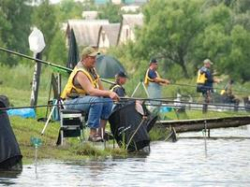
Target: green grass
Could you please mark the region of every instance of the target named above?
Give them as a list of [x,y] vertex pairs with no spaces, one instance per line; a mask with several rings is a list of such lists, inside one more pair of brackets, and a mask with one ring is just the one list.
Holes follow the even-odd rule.
[[[49,159],[72,160],[82,159],[88,157],[103,158],[107,156],[116,156],[123,157],[127,156],[127,152],[123,149],[116,148],[112,149],[112,142],[110,142],[111,146],[104,150],[102,146],[85,142],[81,142],[77,139],[67,139],[65,146],[56,146],[55,144],[57,139],[59,128],[59,122],[50,123],[42,137],[41,132],[44,126],[44,122],[39,122],[35,119],[26,119],[18,117],[10,117],[11,124],[15,133],[18,142],[19,142],[21,151],[24,157],[24,162],[30,162],[34,157],[34,148],[30,142],[30,137],[37,137],[42,139],[42,145],[38,151],[38,157],[41,159]],[[7,66],[1,66],[0,81],[0,95],[6,95],[9,99],[13,107],[21,107],[30,105],[31,85],[34,66],[26,66],[21,64],[13,68],[5,67]],[[213,112],[209,111],[205,116],[201,111],[192,110],[192,111],[187,110],[185,115],[179,113],[179,118],[174,111],[162,114],[161,115],[162,118],[173,120],[186,119],[210,118],[217,117],[227,117],[237,115],[246,115],[246,113],[222,112]],[[52,71],[48,68],[43,68],[41,78],[38,101],[38,106],[47,105],[48,100],[51,75]],[[168,129],[161,129],[153,128],[150,134],[151,140],[164,140],[169,133]],[[175,96],[176,92],[179,88],[175,86],[166,86],[163,91],[164,95],[171,96],[171,97]],[[139,83],[139,79],[130,79],[126,87],[129,95],[133,92],[135,87]],[[45,117],[46,107],[38,107],[36,110],[37,118]],[[141,97],[146,97],[145,92],[141,86],[136,96]],[[194,89],[195,88],[187,88],[187,90],[180,90],[184,93],[192,94]],[[63,77],[63,86],[67,78]],[[109,88],[109,84],[105,84],[105,88]],[[183,83],[183,80],[178,82]]]
[[161,119],[172,120],[190,119],[201,119],[214,118],[227,117],[240,116],[249,115],[249,113],[245,112],[224,111],[209,111],[205,114],[203,114],[201,110],[188,110],[184,113],[179,113],[173,110],[174,111],[163,113],[161,113],[160,116]]
[[170,132],[170,129],[166,128],[163,128],[153,127],[149,134],[150,136],[150,140],[153,141],[165,140],[168,136]]
[[50,123],[46,129],[44,135],[41,135],[41,132],[44,126],[44,122],[38,122],[34,119],[26,119],[19,117],[10,117],[10,121],[18,142],[20,146],[21,152],[24,157],[24,162],[30,162],[34,157],[34,153],[35,149],[32,145],[30,139],[33,137],[40,138],[42,141],[42,146],[38,148],[38,159],[49,159],[72,160],[76,160],[83,159],[87,157],[104,158],[110,156],[116,156],[125,157],[127,154],[126,150],[123,150],[119,148],[112,148],[112,141],[109,142],[106,149],[104,149],[103,143],[92,143],[85,141],[80,141],[80,139],[74,138],[65,138],[64,145],[60,146],[56,146],[57,139],[59,130],[59,123],[57,122]]

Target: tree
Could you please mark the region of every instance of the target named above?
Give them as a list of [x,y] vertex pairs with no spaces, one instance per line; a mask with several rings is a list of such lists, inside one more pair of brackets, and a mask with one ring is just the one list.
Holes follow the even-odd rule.
[[121,21],[120,8],[120,6],[112,3],[108,3],[104,5],[99,8],[99,13],[98,18],[101,19],[108,19],[109,21],[109,22],[113,23],[117,23]]
[[54,6],[49,3],[49,0],[42,0],[40,5],[35,8],[32,17],[32,22],[34,26],[41,30],[44,35],[46,45],[44,53],[45,59],[48,59],[49,57],[49,53],[51,44],[56,32],[59,30],[58,24],[56,20],[55,11],[55,10]]
[[144,26],[139,34],[137,50],[139,50],[141,56],[148,59],[153,56],[167,60],[180,66],[182,69],[185,77],[189,76],[187,69],[187,66],[189,59],[187,59],[192,48],[193,42],[196,37],[203,29],[204,23],[200,9],[202,1],[196,0],[192,0],[188,1],[184,0],[170,0],[166,1],[162,0],[154,0],[149,2],[144,10],[144,14],[145,18]]
[[67,52],[66,45],[65,40],[66,42],[65,35],[60,29],[59,31],[57,31],[55,36],[51,44],[50,50],[49,53],[49,61],[55,63],[65,66],[66,66],[67,56]]
[[[29,7],[30,0],[17,0],[13,1],[7,0],[1,0],[0,3],[0,40],[4,44],[6,48],[26,54],[29,51],[28,46],[28,37],[30,33],[30,27],[31,23],[30,16],[32,9],[31,5]],[[8,58],[7,59],[0,55],[0,60],[4,63],[9,65],[13,65],[19,63],[19,59],[13,56],[8,56]]]
[[[82,18],[82,12],[84,9],[84,4],[83,4],[79,2],[75,2],[71,0],[62,0],[59,4],[55,6],[56,10],[56,12],[57,18],[59,22],[64,22],[68,20],[69,19],[77,19]],[[87,7],[86,8],[87,10]]]
[[219,62],[223,56],[227,56],[229,51],[230,43],[229,35],[230,35],[231,30],[233,21],[232,16],[233,18],[232,12],[229,8],[222,4],[218,5],[220,6],[216,6],[212,7],[206,11],[204,13],[205,22],[206,26],[205,26],[203,31],[199,33],[195,40],[195,43],[192,50],[193,57],[192,55],[193,61],[194,61],[196,66],[202,62],[205,58],[209,58],[213,61],[216,62],[215,67],[220,64],[219,63]]
[[229,75],[233,78],[237,80],[239,80],[243,82],[250,81],[250,75],[249,73],[250,65],[249,61],[250,57],[250,50],[249,52],[250,44],[250,33],[241,26],[240,25],[236,25],[232,30],[230,39],[231,41],[231,45],[229,54],[227,58],[223,58],[221,65],[221,71],[223,71]]
[[[250,36],[249,31],[247,31],[247,22],[240,22],[238,19],[239,14],[229,7],[223,4],[217,5],[219,6],[212,7],[205,13],[206,15],[207,25],[203,32],[199,38],[198,43],[203,44],[199,48],[201,52],[199,56],[195,56],[196,58],[200,58],[200,60],[203,55],[203,59],[207,57],[211,59],[215,62],[215,66],[218,71],[222,74],[227,74],[232,78],[244,82],[250,80],[250,77],[248,71],[250,67],[248,60],[250,57],[249,46],[250,48]],[[241,23],[243,25],[238,25]]]

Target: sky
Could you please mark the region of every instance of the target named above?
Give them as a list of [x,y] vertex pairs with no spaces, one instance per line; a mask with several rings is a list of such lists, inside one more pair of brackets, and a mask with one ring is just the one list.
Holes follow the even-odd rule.
[[59,0],[50,0],[50,2],[54,4],[55,3],[57,3],[61,1]]

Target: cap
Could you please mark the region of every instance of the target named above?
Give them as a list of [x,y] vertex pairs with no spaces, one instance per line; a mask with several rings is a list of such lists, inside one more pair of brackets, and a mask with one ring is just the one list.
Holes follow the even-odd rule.
[[158,62],[157,59],[153,58],[150,60],[150,64],[153,63],[157,63]]
[[128,77],[123,71],[119,71],[117,74],[118,77],[122,77],[127,78]]
[[212,60],[208,59],[206,59],[202,62],[205,64],[207,64],[208,63],[212,65],[214,63],[210,61]]
[[87,47],[83,49],[81,55],[84,56],[90,56],[94,57],[98,55],[99,54],[101,54],[93,48],[91,47]]

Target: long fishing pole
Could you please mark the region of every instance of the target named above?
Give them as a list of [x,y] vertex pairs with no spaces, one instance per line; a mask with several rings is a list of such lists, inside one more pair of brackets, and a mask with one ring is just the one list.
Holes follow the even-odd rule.
[[[131,101],[146,101],[144,102],[156,101],[160,103],[153,103],[155,104],[150,103],[146,103],[146,105],[148,105],[162,107],[165,102],[167,104],[163,106],[174,107],[178,107],[180,106],[176,106],[175,103],[186,105],[184,104],[192,104],[196,106],[192,106],[192,109],[200,109],[200,107],[195,105],[203,105],[203,103],[197,102],[189,102],[179,101],[177,102],[173,100],[165,99],[157,99],[139,98],[133,98],[121,97],[119,101],[111,101],[113,100],[107,101],[93,102],[93,104],[103,103],[112,102],[119,104],[125,103]],[[0,107],[0,111],[3,110],[17,109],[34,108],[41,108],[51,106],[49,107],[58,106],[55,104],[43,104],[45,105],[29,106],[11,107]],[[221,104],[211,104],[213,103],[209,104],[209,105],[217,107],[230,107],[233,105]],[[239,106],[239,109],[246,109],[246,107],[244,106]],[[63,106],[72,105],[70,104],[65,104],[64,102]],[[83,104],[87,104],[85,103],[78,103],[76,104],[73,105]]]
[[[0,47],[0,51],[2,51],[12,54],[23,57],[27,59],[33,60],[34,62],[38,62],[46,65],[51,66],[55,68],[58,68],[64,71],[64,72],[71,73],[72,71],[73,70],[64,66],[59,65],[49,62],[39,59],[34,58],[27,55],[22,54],[14,51],[10,50]],[[191,87],[197,87],[194,85],[187,84],[183,84],[171,83],[173,84],[169,84],[172,85],[182,86]],[[114,84],[114,82],[101,78],[101,81],[111,84]],[[140,100],[143,98],[135,98]],[[161,102],[161,97],[160,100]],[[209,88],[211,88],[210,86]],[[167,102],[166,100],[165,102]]]
[[[38,62],[52,67],[61,69],[63,71],[66,73],[70,74],[73,70],[64,66],[63,66],[49,62],[39,59],[34,58],[30,56],[17,52],[7,49],[0,47],[0,51],[2,51],[15,55],[26,58],[27,59],[35,61],[33,62]],[[114,84],[114,82],[101,78],[101,81],[111,84]]]
[[[63,66],[49,62],[39,59],[31,57],[32,56],[25,55],[21,53],[16,52],[11,50],[0,47],[0,51],[2,51],[15,55],[23,57],[27,59],[32,60],[35,62],[38,62],[46,65],[51,66],[55,68],[58,68],[62,70],[67,73],[71,73],[73,70],[64,66]],[[174,85],[178,86],[191,87],[196,88],[196,85],[185,84],[177,83],[172,83],[168,85],[171,86],[171,85],[176,86]],[[101,78],[101,81],[111,84],[113,84],[115,83],[106,79]],[[242,93],[250,93],[250,92],[242,91],[241,91],[234,89],[235,92]],[[204,86],[204,88],[210,88],[210,89],[212,88],[208,86]],[[222,89],[220,88],[213,88],[216,89]]]
[[66,71],[70,73],[72,70],[72,69],[59,65],[53,63],[38,59],[31,57],[27,55],[25,55],[21,53],[17,52],[7,49],[0,47],[0,50],[8,53],[23,57],[27,59],[33,60],[40,63],[54,67],[59,68]]
[[[172,86],[170,85],[176,86],[191,87],[195,88],[198,86],[196,85],[187,84],[179,83],[171,83],[167,86]],[[216,91],[216,89],[221,90],[226,88],[213,87],[209,86],[203,86],[203,88],[211,89],[215,89]],[[234,88],[234,92],[248,94],[250,93],[249,91],[243,91],[235,89]]]

